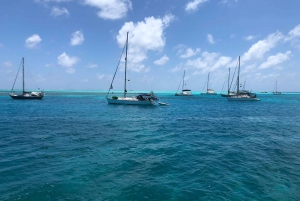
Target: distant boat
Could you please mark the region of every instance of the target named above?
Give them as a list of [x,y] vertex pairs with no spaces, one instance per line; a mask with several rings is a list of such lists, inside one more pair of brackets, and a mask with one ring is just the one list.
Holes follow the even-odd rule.
[[[179,85],[177,92],[176,91],[175,96],[192,96],[192,93],[190,89],[184,89],[185,83],[184,84],[185,74],[185,70],[183,76],[182,80]],[[182,88],[181,93],[178,93],[178,91],[180,87],[180,86],[182,82]]]
[[119,65],[118,65],[116,70],[112,81],[106,97],[108,104],[112,104],[131,105],[154,105],[156,100],[158,100],[155,96],[153,92],[140,94],[136,96],[128,97],[127,95],[127,91],[126,87],[127,79],[126,75],[127,69],[127,63],[128,57],[127,59],[128,41],[128,31],[127,33],[127,37],[125,47],[126,47],[125,66],[125,73],[124,92],[124,96],[122,97],[115,96],[115,95],[111,97],[108,97],[110,90],[113,89],[113,83],[116,73],[118,69]]
[[268,93],[266,91],[262,91],[261,93]]
[[260,101],[260,99],[258,99],[255,93],[252,93],[246,90],[239,90],[240,85],[239,81],[240,67],[240,56],[239,58],[238,74],[237,79],[237,90],[236,95],[235,95],[228,97],[227,96],[228,101]]
[[227,94],[219,94],[223,97],[229,97],[237,94],[234,92],[230,92],[230,69],[229,67],[228,81],[228,87]]
[[277,80],[275,86],[275,91],[272,93],[275,95],[281,95],[281,92],[278,92],[277,89]]
[[213,89],[209,89],[209,77],[210,73],[208,73],[208,77],[206,87],[207,85],[207,89],[206,92],[202,92],[201,95],[217,95],[217,94]]
[[18,75],[20,69],[19,69],[13,85],[13,86],[11,90],[10,97],[14,99],[43,99],[44,95],[44,93],[43,91],[37,92],[33,92],[25,91],[25,79],[24,58],[22,58],[22,93],[20,94],[15,93],[14,89],[15,83],[17,79]]

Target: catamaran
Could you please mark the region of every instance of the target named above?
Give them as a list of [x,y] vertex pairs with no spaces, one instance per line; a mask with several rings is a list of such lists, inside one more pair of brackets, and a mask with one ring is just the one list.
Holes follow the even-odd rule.
[[43,99],[44,95],[44,93],[43,91],[33,92],[25,91],[25,72],[24,58],[22,58],[22,92],[23,93],[19,94],[14,91],[14,87],[20,70],[20,67],[19,69],[16,77],[12,88],[11,90],[10,97],[14,99]]
[[[128,31],[127,33],[127,37],[125,45],[126,50],[125,59],[125,73],[124,92],[123,97],[119,97],[115,95],[109,97],[110,90],[113,89],[113,83],[116,73],[118,69],[119,65],[118,65],[114,75],[109,89],[106,97],[108,104],[112,104],[131,105],[154,105],[155,103],[158,99],[154,94],[153,92],[140,94],[136,96],[131,96],[130,98],[127,94],[127,90],[126,87],[127,79],[126,75],[127,69],[127,63],[128,57],[127,59],[128,43]],[[123,56],[123,51],[122,54]]]
[[[185,83],[184,84],[185,78],[185,69],[184,72],[182,80],[180,83],[178,88],[175,94],[175,96],[191,96],[193,95],[190,89],[184,89]],[[178,93],[178,91],[180,87],[180,86],[182,82],[182,88],[181,93]]]

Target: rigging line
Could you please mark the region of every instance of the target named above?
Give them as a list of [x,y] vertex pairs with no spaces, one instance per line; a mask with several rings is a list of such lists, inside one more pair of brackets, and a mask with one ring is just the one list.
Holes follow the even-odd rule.
[[109,93],[112,88],[112,85],[117,72],[119,66],[124,52],[126,46],[126,42],[124,46],[124,47],[119,60],[116,71],[115,72],[110,86],[107,94],[106,97],[107,98]]
[[185,77],[183,77],[180,82],[180,83],[176,92],[177,93],[179,89],[184,78]]
[[29,75],[30,77],[34,82],[37,88],[40,90],[40,89],[37,84],[31,73],[30,69],[28,67],[27,70],[28,68],[27,72],[29,72]]
[[13,86],[11,90],[12,93],[13,90],[15,85],[19,72],[22,65],[22,61],[21,61],[18,71],[18,72],[15,79]]
[[229,90],[230,91],[232,85],[232,81],[233,82],[236,71],[238,64],[238,60],[237,62],[234,73],[232,77],[232,78]]
[[223,86],[221,91],[223,91],[225,84],[226,81],[229,75],[227,75],[224,81]]

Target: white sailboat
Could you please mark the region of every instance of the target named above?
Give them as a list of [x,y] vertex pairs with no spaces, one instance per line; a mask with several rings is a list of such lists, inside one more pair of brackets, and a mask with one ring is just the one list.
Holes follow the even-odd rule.
[[14,89],[15,83],[17,79],[19,71],[18,71],[17,75],[15,79],[15,81],[11,90],[10,97],[14,99],[43,99],[44,95],[44,92],[42,91],[33,92],[25,91],[25,75],[24,62],[24,58],[22,58],[22,92],[21,94],[15,93]]
[[281,95],[281,92],[278,92],[277,89],[277,81],[276,79],[275,91],[272,93],[275,95]]
[[[185,83],[184,84],[185,76],[185,69],[184,72],[182,80],[179,85],[177,92],[176,91],[175,96],[192,96],[192,93],[190,89],[184,89]],[[182,88],[181,93],[178,93],[178,91],[180,87],[180,86],[182,82]]]
[[113,85],[112,85],[119,65],[118,65],[116,70],[112,81],[108,92],[106,97],[108,104],[112,104],[131,105],[154,105],[156,100],[158,100],[155,96],[153,92],[140,94],[136,96],[127,97],[127,91],[126,87],[127,79],[126,75],[127,67],[127,63],[128,57],[127,59],[128,41],[128,31],[127,33],[127,37],[125,47],[126,47],[125,66],[125,73],[124,92],[124,96],[122,97],[115,96],[108,97],[109,95],[110,90],[113,89]]
[[255,93],[252,93],[246,90],[239,90],[240,85],[239,81],[240,67],[240,56],[239,58],[238,74],[237,79],[237,90],[236,95],[235,95],[228,97],[227,96],[228,101],[259,101],[261,100],[257,98]]
[[208,73],[208,77],[206,87],[207,85],[207,88],[206,92],[202,92],[201,95],[217,95],[217,94],[214,90],[209,88],[209,77],[210,73]]

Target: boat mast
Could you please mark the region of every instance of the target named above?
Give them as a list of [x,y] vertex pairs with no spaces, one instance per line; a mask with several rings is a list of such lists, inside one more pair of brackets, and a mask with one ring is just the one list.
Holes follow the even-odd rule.
[[210,72],[208,73],[207,86],[207,92],[209,87],[209,85],[208,87],[209,83],[209,76]]
[[185,75],[185,71],[184,69],[183,79],[182,92],[184,88],[184,83]]
[[240,67],[240,55],[239,58],[239,65],[238,70],[237,83],[237,94],[239,94],[239,81]]
[[126,86],[126,81],[127,83],[126,79],[127,80],[126,76],[127,64],[127,57],[128,43],[128,31],[127,33],[126,46],[126,50],[125,65],[125,76],[124,91],[124,97],[126,97],[126,91],[127,93]]
[[276,94],[277,92],[277,81],[276,79],[275,91]]
[[230,85],[229,87],[230,83],[230,68],[229,68],[228,81],[228,96],[230,92]]
[[24,58],[22,58],[22,68],[23,78],[22,76],[23,80],[23,95],[25,92],[25,87],[24,74]]

